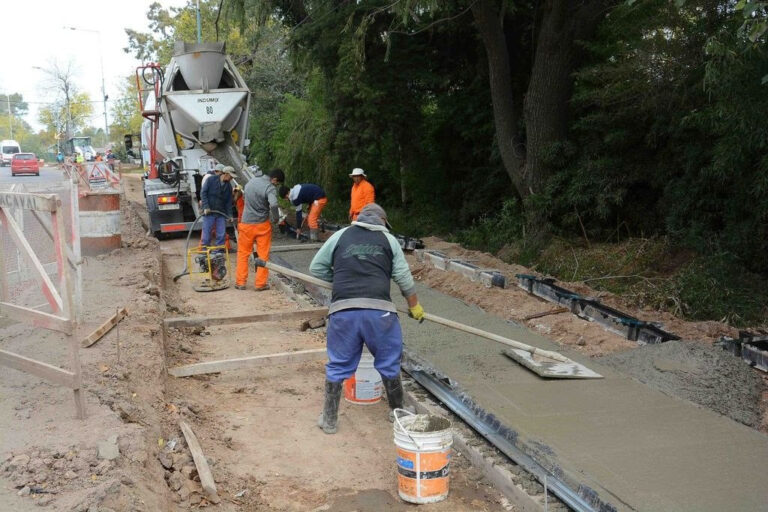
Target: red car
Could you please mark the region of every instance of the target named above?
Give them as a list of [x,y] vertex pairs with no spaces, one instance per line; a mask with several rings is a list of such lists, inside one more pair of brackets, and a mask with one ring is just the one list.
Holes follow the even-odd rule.
[[15,176],[18,174],[33,174],[39,177],[40,173],[39,162],[35,154],[31,153],[18,153],[13,155],[11,162],[11,175]]

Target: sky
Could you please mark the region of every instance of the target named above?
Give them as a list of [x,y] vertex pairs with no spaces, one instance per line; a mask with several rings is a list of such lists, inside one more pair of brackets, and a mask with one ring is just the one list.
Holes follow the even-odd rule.
[[[93,100],[101,100],[101,83],[100,48],[103,55],[104,79],[106,92],[110,99],[107,103],[108,116],[112,101],[118,97],[119,86],[126,76],[134,75],[136,66],[142,64],[122,50],[129,44],[124,28],[147,32],[148,28],[147,11],[152,1],[157,1],[164,7],[186,5],[186,0],[13,0],[2,2],[2,21],[0,25],[0,46],[3,56],[0,71],[0,101],[6,93],[21,93],[25,101],[29,102],[29,114],[24,118],[36,131],[43,127],[37,120],[37,112],[42,103],[54,101],[56,95],[45,86],[50,80],[44,72],[33,67],[49,68],[54,60],[65,67],[70,58],[75,70],[74,81],[80,90],[87,92]],[[89,124],[96,127],[104,127],[103,103],[94,104],[94,116]],[[68,26],[99,32],[74,31],[62,28]]]

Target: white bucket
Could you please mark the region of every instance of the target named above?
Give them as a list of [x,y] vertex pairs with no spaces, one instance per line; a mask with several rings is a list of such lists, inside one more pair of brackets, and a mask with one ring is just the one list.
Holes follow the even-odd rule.
[[359,364],[355,374],[344,382],[344,394],[345,400],[351,403],[361,405],[369,405],[377,403],[381,400],[383,393],[383,385],[381,376],[374,367],[374,357],[367,350],[363,350]]
[[452,433],[451,422],[447,419],[437,415],[421,414],[417,415],[403,409],[395,409],[394,440],[397,454],[398,494],[405,501],[420,504],[437,502],[447,498],[449,490],[449,467],[453,437]]

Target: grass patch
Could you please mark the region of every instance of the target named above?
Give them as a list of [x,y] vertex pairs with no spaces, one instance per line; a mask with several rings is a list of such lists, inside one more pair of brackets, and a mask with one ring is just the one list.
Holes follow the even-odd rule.
[[724,252],[707,255],[699,255],[673,247],[667,238],[632,239],[616,244],[594,244],[590,247],[577,246],[562,240],[553,241],[540,253],[534,269],[567,281],[582,281],[597,290],[605,290],[622,296],[635,306],[667,311],[686,319],[723,321],[738,327],[745,327],[765,324],[768,313],[768,278],[748,272],[732,255]]
[[622,296],[636,307],[667,311],[685,319],[723,321],[738,327],[768,325],[768,277],[749,272],[731,253],[715,252],[706,255],[679,248],[666,237],[629,239],[618,243],[594,243],[586,245],[583,240],[567,240],[560,238],[538,241],[527,240],[524,233],[524,217],[517,201],[507,201],[497,214],[480,218],[471,227],[448,235],[449,239],[460,243],[467,248],[489,252],[510,263],[517,263],[564,281],[582,281],[597,290],[604,290]]

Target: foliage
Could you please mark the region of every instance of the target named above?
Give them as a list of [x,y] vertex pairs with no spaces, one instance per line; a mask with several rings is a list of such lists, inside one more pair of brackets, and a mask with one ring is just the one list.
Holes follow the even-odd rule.
[[[754,0],[646,0],[606,1],[597,33],[583,37],[568,66],[575,68],[573,89],[568,94],[565,135],[535,150],[547,173],[541,187],[522,192],[511,181],[496,134],[486,48],[477,28],[474,8],[481,3],[465,0],[361,0],[354,2],[311,2],[307,0],[230,0],[219,13],[219,1],[202,0],[203,40],[227,40],[227,48],[252,91],[249,160],[265,168],[284,167],[290,182],[317,182],[326,188],[330,201],[324,217],[341,222],[347,214],[350,168],[364,167],[397,232],[417,236],[445,233],[472,247],[502,254],[565,279],[588,280],[591,285],[627,294],[639,304],[664,308],[692,318],[727,318],[738,325],[757,321],[767,297],[753,284],[763,283],[768,271],[768,127],[763,115],[768,109],[768,55],[765,2]],[[486,0],[482,3],[497,7],[513,72],[509,91],[520,101],[527,94],[545,7],[563,2],[519,2]],[[157,3],[149,9],[150,33],[130,33],[129,51],[143,59],[168,62],[174,39],[195,40],[194,1],[181,8],[164,9]],[[515,150],[526,154],[526,112],[512,112],[523,120],[511,128],[522,142]],[[539,237],[529,228],[539,226],[553,237]],[[518,101],[516,109],[535,108]]]
[[331,125],[329,117],[322,104],[301,99],[288,95],[280,109],[280,121],[274,132],[270,145],[274,154],[274,166],[286,169],[286,178],[291,183],[315,182],[327,188],[331,182],[333,167],[329,152]]
[[[28,113],[28,104],[23,100],[23,96],[18,93],[0,94],[0,139],[11,139],[15,140],[21,144],[23,141],[28,140],[31,134],[31,128],[23,118]],[[13,137],[10,136],[12,131]]]
[[[150,32],[139,32],[132,29],[125,29],[128,40],[128,46],[122,50],[132,55],[142,62],[156,62],[166,66],[172,56],[175,41],[197,42],[197,1],[189,0],[185,6],[166,9],[158,2],[151,3],[147,15]],[[234,25],[219,24],[220,29],[217,33],[216,19],[220,18],[218,9],[221,2],[217,0],[204,0],[200,2],[202,41],[226,41],[228,53],[236,58],[247,52],[238,27]]]
[[550,185],[548,202],[553,220],[564,233],[579,233],[583,225],[588,237],[606,240],[637,234],[668,234],[680,243],[706,254],[716,244],[752,270],[768,272],[768,259],[761,257],[768,248],[768,160],[765,152],[768,129],[761,114],[768,106],[768,96],[760,78],[768,72],[768,49],[751,45],[739,32],[741,18],[714,0],[692,4],[655,0],[619,8],[602,27],[599,40],[588,45],[593,61],[579,71],[574,99],[578,109],[571,129],[572,145],[563,149],[563,165]]
[[45,126],[46,133],[63,133],[68,119],[73,134],[84,130],[88,127],[94,112],[93,104],[88,93],[82,92],[76,92],[72,95],[68,108],[66,103],[62,102],[51,103],[40,108],[38,115],[39,122]]
[[512,198],[504,201],[498,211],[492,215],[485,215],[476,220],[471,227],[461,230],[455,235],[457,241],[470,248],[484,250],[493,253],[497,253],[512,241],[522,238],[525,219],[519,200]]
[[28,113],[28,103],[23,100],[22,94],[18,93],[13,93],[11,94],[4,94],[0,95],[0,116],[8,118],[9,108],[12,116],[21,118]]
[[117,99],[113,101],[111,113],[112,121],[110,128],[111,142],[116,143],[118,147],[122,147],[123,140],[123,136],[129,134],[139,134],[143,119],[138,107],[138,92],[134,76],[128,76],[124,80],[121,86],[119,95]]
[[241,65],[241,72],[252,90],[250,108],[250,160],[258,163],[266,168],[274,166],[275,158],[272,142],[278,124],[281,120],[281,109],[288,98],[298,99],[304,97],[305,81],[304,77],[294,71],[291,61],[286,51],[284,39],[286,31],[280,24],[272,23],[244,32],[251,53]]
[[635,307],[669,311],[678,316],[694,320],[721,320],[739,327],[764,324],[768,315],[768,280],[747,270],[727,253],[719,252],[702,257],[682,250],[665,237],[651,239],[631,238],[620,243],[585,245],[574,245],[561,240],[554,241],[538,256],[536,270],[566,281],[582,281],[597,290],[604,290],[621,295]]

